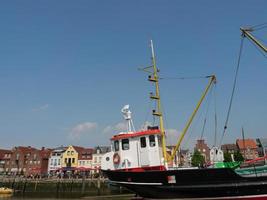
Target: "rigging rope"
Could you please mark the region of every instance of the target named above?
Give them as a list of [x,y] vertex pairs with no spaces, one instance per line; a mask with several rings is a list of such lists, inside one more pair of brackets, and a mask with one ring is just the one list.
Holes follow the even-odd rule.
[[240,62],[242,53],[244,37],[242,37],[241,40],[240,48],[239,52],[237,65],[234,79],[234,82],[231,95],[230,100],[229,106],[228,108],[226,120],[224,126],[223,132],[220,142],[220,146],[221,146],[223,139],[227,129],[229,119],[232,106],[234,95],[236,88],[237,79],[240,66]]
[[[194,141],[190,138],[192,138],[192,134],[194,133],[196,128],[199,123],[200,120],[204,114],[205,112],[205,119],[207,119],[208,111],[209,113],[209,108],[211,103],[211,99],[212,97],[211,92],[213,89],[213,85],[212,85],[209,93],[208,94],[205,106],[203,106],[203,109],[201,109],[197,117],[197,118],[194,123],[190,129],[187,134],[188,138],[186,139],[184,143],[184,147],[189,148],[189,140],[190,141]],[[201,131],[201,138],[203,138],[204,132],[205,131],[203,131],[203,135]],[[204,126],[204,130],[205,130],[205,126],[207,125],[202,125]],[[198,135],[196,139],[199,139],[199,137]],[[192,145],[192,144],[190,145],[191,147]],[[201,129],[203,130],[203,128]]]
[[201,134],[200,140],[204,139],[203,138],[205,128],[206,124],[206,119],[205,117],[204,121]]
[[[264,23],[252,26],[250,27],[254,30],[259,30],[267,27],[267,22],[265,23]],[[257,29],[257,27],[258,27],[258,28]]]
[[214,146],[216,146],[217,140],[217,100],[216,95],[217,97],[216,92],[216,85],[213,87],[215,87],[214,92],[214,113],[215,117],[214,115],[215,119],[214,118],[215,122],[215,128],[214,126],[215,130],[215,135],[214,142]]
[[203,137],[205,129],[207,118],[207,116],[209,112],[209,107],[210,109],[212,95],[211,95],[213,90],[214,84],[210,90],[209,96],[207,98],[207,106],[206,110],[207,108],[205,115],[204,122],[201,134],[201,138],[199,139],[203,139]]
[[210,78],[210,76],[193,76],[191,77],[160,77],[159,79],[163,80],[170,79],[178,79],[182,80],[189,79],[201,79]]

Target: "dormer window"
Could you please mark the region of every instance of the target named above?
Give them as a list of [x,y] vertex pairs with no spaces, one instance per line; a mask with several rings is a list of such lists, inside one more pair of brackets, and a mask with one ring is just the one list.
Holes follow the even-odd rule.
[[122,139],[122,150],[129,150],[129,139]]

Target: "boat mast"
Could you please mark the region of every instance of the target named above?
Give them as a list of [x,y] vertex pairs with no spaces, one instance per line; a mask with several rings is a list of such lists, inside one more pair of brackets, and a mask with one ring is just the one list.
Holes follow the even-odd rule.
[[155,83],[155,95],[152,93],[151,92],[150,98],[156,101],[156,109],[158,110],[153,110],[153,115],[159,117],[159,124],[162,137],[161,139],[162,141],[162,148],[164,160],[164,165],[166,165],[167,161],[167,156],[166,145],[165,138],[166,140],[164,125],[162,113],[160,96],[159,87],[159,80],[158,73],[159,71],[156,66],[156,62],[154,50],[153,43],[152,39],[151,42],[150,40],[151,45],[152,61],[153,75],[149,75],[149,79],[148,80],[154,83]]

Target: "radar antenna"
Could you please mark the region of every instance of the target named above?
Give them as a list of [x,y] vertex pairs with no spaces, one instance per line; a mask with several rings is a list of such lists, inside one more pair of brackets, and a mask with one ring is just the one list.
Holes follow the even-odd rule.
[[123,114],[123,116],[127,123],[127,132],[132,132],[134,131],[135,133],[135,130],[132,119],[131,114],[130,107],[129,105],[125,105],[121,110],[121,111]]

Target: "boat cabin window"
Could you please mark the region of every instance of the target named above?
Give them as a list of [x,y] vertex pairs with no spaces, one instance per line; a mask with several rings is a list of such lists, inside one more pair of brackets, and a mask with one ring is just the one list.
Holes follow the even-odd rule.
[[114,149],[115,151],[119,151],[119,141],[117,140],[115,141],[114,142]]
[[140,140],[141,148],[145,148],[146,146],[146,137],[141,137]]
[[154,135],[150,135],[149,138],[149,143],[150,147],[154,147],[156,144],[155,140],[155,136]]
[[122,139],[122,150],[129,150],[129,139]]

